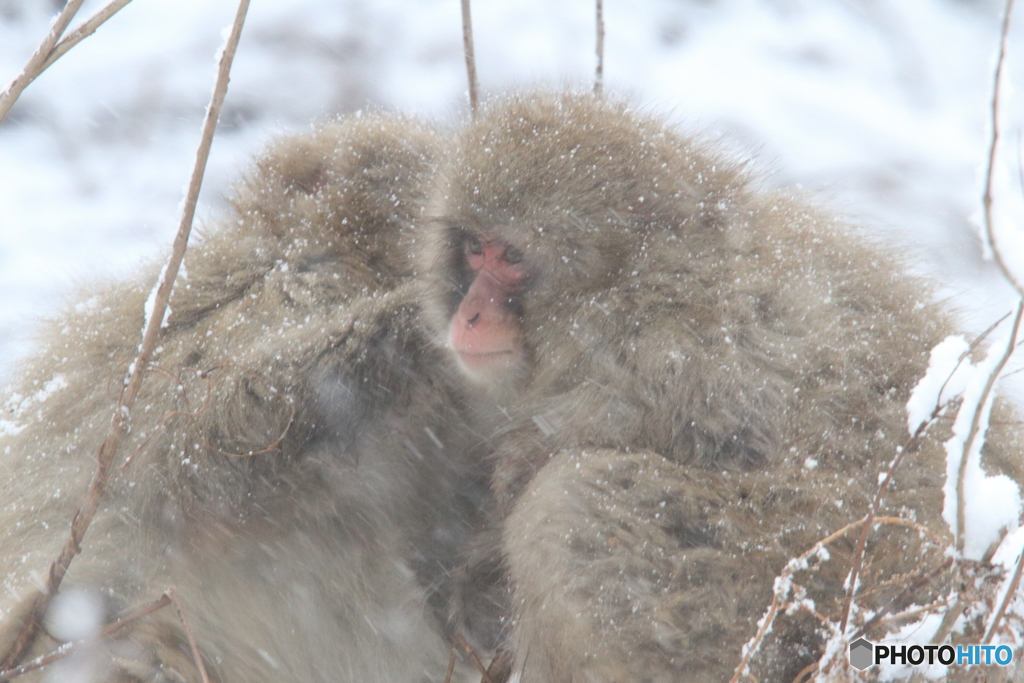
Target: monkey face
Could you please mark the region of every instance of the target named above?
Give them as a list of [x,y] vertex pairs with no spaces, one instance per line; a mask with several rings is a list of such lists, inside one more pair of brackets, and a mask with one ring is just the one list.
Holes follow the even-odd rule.
[[[428,287],[426,311],[440,340],[469,378],[489,383],[536,368],[530,358],[573,365],[574,346],[559,343],[556,356],[545,350],[570,330],[582,332],[580,319],[604,293],[626,285],[635,278],[638,263],[657,250],[648,248],[653,235],[687,228],[679,218],[693,212],[695,197],[678,195],[679,184],[670,182],[686,159],[667,158],[665,150],[676,153],[675,146],[647,144],[645,127],[622,104],[597,102],[587,95],[540,95],[514,97],[495,103],[461,132],[438,173],[427,214],[428,249],[423,269]],[[652,128],[650,136],[665,136],[665,130]]]
[[448,334],[448,343],[464,371],[471,377],[483,379],[508,372],[522,358],[520,296],[528,277],[528,272],[523,264],[523,255],[520,250],[498,238],[487,238],[467,231],[460,240],[461,252],[455,255],[460,259],[465,293],[451,319]]
[[520,248],[490,231],[465,227],[465,223],[453,222],[439,228],[443,238],[442,263],[437,264],[437,303],[435,315],[439,341],[450,350],[460,370],[472,381],[490,387],[506,385],[525,364],[523,303],[532,282],[531,267]]

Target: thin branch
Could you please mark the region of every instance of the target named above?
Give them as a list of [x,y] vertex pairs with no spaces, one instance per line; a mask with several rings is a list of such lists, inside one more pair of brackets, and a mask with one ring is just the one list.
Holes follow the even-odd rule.
[[454,644],[451,648],[449,661],[444,682],[445,683],[451,683],[457,656],[456,646]]
[[[994,175],[994,170],[999,139],[999,113],[1002,77],[1006,54],[1009,30],[1015,0],[1007,0],[1002,23],[999,51],[994,79],[991,112],[992,133],[987,163],[983,208],[986,239],[993,253],[994,259],[1005,277],[1023,298],[1024,288],[1005,263],[995,239],[994,222],[992,214]],[[981,642],[989,644],[995,632],[1018,588],[1024,568],[1024,552],[1022,552],[1007,591]],[[1006,350],[998,368],[989,379],[985,389],[985,398],[1013,350],[1024,304],[1023,299],[1018,307],[1018,315]],[[958,548],[962,553],[961,534],[963,527],[963,475],[966,465],[967,446],[965,446],[958,488]],[[1024,165],[1018,162],[1018,179],[1024,189]],[[971,439],[974,437],[974,423],[972,422]],[[1021,140],[1018,134],[1018,148]]]
[[476,69],[470,5],[470,0],[462,0],[461,4],[462,12],[463,42],[467,71],[471,114],[475,117],[478,109],[478,85]]
[[957,364],[947,377],[940,389],[937,395],[940,399],[944,393],[948,384],[959,369],[962,364],[974,351],[978,349],[987,337],[1005,320],[1013,313],[1009,311],[994,322],[974,340],[970,343],[967,350],[962,353],[958,359]]
[[138,454],[142,452],[174,417],[183,417],[194,427],[198,427],[198,419],[209,410],[213,399],[213,386],[210,374],[217,370],[228,367],[240,367],[249,375],[269,389],[271,393],[278,395],[290,406],[290,416],[280,434],[270,444],[242,453],[222,450],[211,443],[198,431],[195,437],[200,446],[212,452],[231,458],[246,458],[266,453],[274,450],[282,443],[295,420],[297,409],[293,397],[287,394],[278,394],[275,388],[266,381],[261,373],[242,365],[231,363],[221,363],[206,370],[188,369],[205,382],[206,389],[202,405],[196,410],[192,409],[185,383],[180,374],[173,374],[155,365],[150,365],[150,372],[161,375],[174,383],[176,388],[181,394],[185,406],[184,410],[176,410],[166,413],[157,425],[143,438],[137,448],[125,458],[121,465],[120,470],[126,470]]
[[895,597],[891,600],[860,628],[857,632],[850,636],[852,641],[866,634],[868,630],[880,622],[891,613],[892,609],[915,591],[931,582],[938,575],[952,567],[954,558],[950,557],[943,562],[926,573],[917,578]]
[[0,95],[0,122],[4,119],[9,111],[24,89],[45,69],[45,65],[55,46],[85,0],[69,0],[55,19],[48,33],[28,61],[22,71],[7,87]]
[[865,523],[867,519],[861,519],[847,525],[816,544],[799,557],[789,561],[776,580],[772,601],[766,613],[759,623],[758,630],[753,638],[746,644],[742,657],[731,678],[729,683],[736,683],[749,675],[748,669],[750,661],[758,650],[764,638],[771,629],[782,602],[786,599],[792,576],[805,565],[808,560],[831,542],[843,536],[853,529]]
[[194,661],[202,679],[203,683],[211,683],[210,679],[205,668],[196,640],[186,616],[182,602],[174,589],[170,588],[166,593],[174,604],[180,621],[182,625],[192,653]]
[[981,423],[984,405],[988,402],[1003,369],[1014,351],[1024,313],[1024,298],[1018,304],[1017,310],[1008,342],[1001,358],[996,366],[989,375],[972,417],[970,428],[962,450],[962,455],[958,470],[957,489],[957,515],[956,548],[961,555],[965,547],[966,533],[966,522],[965,481],[969,455],[973,448],[976,439],[981,429]]
[[845,633],[851,612],[860,571],[863,565],[868,537],[885,494],[898,468],[904,459],[907,453],[925,433],[930,426],[939,416],[944,408],[944,404],[937,404],[928,419],[922,422],[911,436],[897,452],[895,458],[891,461],[883,479],[879,486],[866,514],[859,538],[855,549],[853,563],[848,580],[847,592],[844,603],[839,629],[840,633]]
[[775,580],[772,601],[765,614],[758,623],[758,631],[744,646],[742,656],[729,683],[737,683],[744,678],[755,680],[748,671],[749,663],[760,647],[765,637],[771,630],[776,616],[786,605],[786,601],[792,586],[792,578],[796,572],[807,568],[808,561],[828,545],[860,526],[887,525],[903,526],[929,536],[934,542],[939,543],[924,526],[917,522],[899,517],[888,516],[876,517],[870,521],[866,517],[850,523],[821,540],[800,556],[789,561]]
[[1024,570],[1024,552],[1022,552],[1019,558],[1013,575],[1005,595],[987,630],[982,640],[982,644],[989,644],[1010,603],[1015,596]]
[[68,51],[84,39],[94,33],[99,27],[130,2],[132,0],[113,0],[98,11],[57,43],[40,69],[45,70]]
[[172,252],[157,284],[153,309],[144,331],[143,340],[111,422],[110,430],[97,455],[97,467],[84,502],[74,515],[68,540],[58,556],[50,566],[45,587],[34,597],[25,626],[0,663],[0,669],[13,668],[23,658],[36,638],[43,617],[74,557],[81,552],[81,542],[98,508],[120,440],[126,430],[130,411],[140,390],[145,372],[156,345],[172,287],[185,253],[201,184],[218,119],[228,85],[231,66],[250,0],[240,0],[230,34],[221,54],[217,78],[205,121],[180,225],[172,247]]
[[603,4],[602,0],[596,0],[596,55],[597,59],[595,75],[594,92],[596,96],[600,97],[603,93],[604,50],[605,28],[603,14]]
[[499,650],[493,657],[491,662],[487,670],[487,674],[491,681],[495,683],[506,683],[510,680],[512,672],[513,660],[511,653],[504,650]]
[[464,654],[468,656],[477,668],[482,678],[482,683],[495,683],[491,679],[487,667],[485,667],[473,648],[460,633],[455,633],[453,637],[453,644],[462,650]]
[[1020,295],[1024,297],[1024,285],[1016,277],[1004,260],[996,241],[992,211],[994,188],[994,175],[998,145],[1000,136],[999,117],[1002,78],[1007,46],[1010,23],[1015,0],[1007,0],[1002,23],[1000,46],[994,78],[991,111],[992,134],[990,142],[985,178],[985,187],[983,199],[983,216],[986,240],[992,251],[994,259],[1004,276]]
[[4,119],[8,112],[25,88],[56,61],[73,47],[96,31],[99,27],[130,2],[132,0],[113,0],[98,11],[69,34],[61,39],[62,34],[84,0],[70,0],[58,17],[50,32],[27,63],[23,70],[0,96],[0,122]]
[[816,661],[803,668],[794,679],[792,683],[801,683],[807,679],[818,670],[820,662]]
[[91,638],[62,644],[59,648],[49,654],[43,655],[27,663],[9,670],[0,671],[0,681],[16,677],[45,666],[68,656],[84,645],[93,644],[103,637],[109,637],[133,622],[155,612],[171,603],[171,598],[165,593],[161,597],[136,611],[111,623],[102,629],[98,638]]

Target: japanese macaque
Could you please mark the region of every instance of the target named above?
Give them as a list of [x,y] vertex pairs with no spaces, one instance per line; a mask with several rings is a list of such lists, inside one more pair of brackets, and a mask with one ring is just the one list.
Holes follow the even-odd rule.
[[[884,468],[907,439],[906,401],[927,366],[930,349],[950,332],[951,322],[923,284],[908,276],[891,249],[853,236],[840,224],[785,193],[762,190],[748,170],[704,144],[620,103],[581,95],[530,94],[497,100],[464,128],[441,166],[427,211],[427,247],[421,257],[426,316],[468,380],[500,407],[503,422],[492,437],[492,558],[481,567],[504,566],[513,619],[502,646],[514,653],[513,680],[524,682],[727,682],[772,598],[773,580],[788,561],[864,514]],[[819,615],[838,621],[856,535],[850,534],[829,545],[830,558],[802,579],[809,601],[780,619],[751,665],[752,680],[790,683],[822,656]],[[942,564],[943,556],[915,529],[892,525],[873,533],[857,599],[862,606],[887,606],[913,579]],[[949,533],[941,520],[943,457],[935,434],[903,462],[878,514],[904,514],[943,536]],[[1020,479],[1009,434],[990,437],[985,461]],[[928,604],[948,586],[948,575],[932,576],[895,605]]]
[[[486,463],[475,450],[481,439],[465,423],[464,395],[444,370],[449,364],[420,331],[409,257],[413,223],[420,215],[439,143],[438,133],[404,118],[363,114],[276,142],[237,192],[231,216],[191,248],[170,303],[172,310],[100,509],[60,590],[97,596],[104,621],[136,609],[174,588],[211,676],[219,681],[442,681],[448,664],[446,583],[487,492]],[[155,278],[155,268],[144,278],[99,289],[54,321],[0,421],[0,653],[5,652],[22,625],[26,603],[67,538],[71,515],[82,502],[126,372],[139,344],[145,300]],[[95,680],[200,681],[200,676],[174,608],[166,608],[115,634],[90,661]],[[39,636],[32,655],[55,648],[51,635]]]

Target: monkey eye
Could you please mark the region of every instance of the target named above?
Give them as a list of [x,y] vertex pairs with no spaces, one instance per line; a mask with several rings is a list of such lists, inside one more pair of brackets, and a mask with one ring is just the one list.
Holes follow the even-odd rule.
[[467,252],[473,255],[479,255],[483,254],[483,246],[480,240],[475,236],[471,235],[466,238],[465,247]]
[[516,264],[522,262],[524,258],[524,255],[522,251],[513,247],[507,247],[503,254],[503,259],[510,264]]

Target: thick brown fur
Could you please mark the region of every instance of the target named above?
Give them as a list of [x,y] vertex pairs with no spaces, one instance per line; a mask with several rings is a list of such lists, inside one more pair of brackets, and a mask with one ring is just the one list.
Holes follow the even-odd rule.
[[[447,600],[443,586],[487,490],[474,432],[463,423],[463,395],[445,373],[446,362],[420,332],[407,252],[439,143],[438,134],[407,119],[363,114],[275,142],[237,192],[232,214],[191,248],[170,303],[172,309],[101,508],[60,590],[88,589],[102,596],[109,617],[140,607],[172,586],[181,598],[212,677],[221,681],[443,681],[449,651],[444,638]],[[65,541],[73,512],[83,499],[127,369],[139,343],[145,299],[156,276],[152,268],[142,278],[95,290],[46,327],[41,351],[9,401],[0,441],[0,653],[19,630],[24,603]],[[104,680],[200,680],[174,609],[168,608],[118,634],[96,674]],[[43,637],[35,652],[53,648]]]
[[[907,440],[905,403],[927,366],[930,349],[953,330],[949,317],[887,247],[854,237],[845,226],[785,193],[761,190],[748,171],[700,140],[684,136],[658,119],[588,95],[530,93],[497,100],[465,127],[441,168],[429,207],[429,245],[422,257],[427,313],[442,344],[469,283],[463,255],[467,239],[516,248],[516,267],[530,273],[526,286],[508,295],[522,332],[520,362],[482,392],[495,399],[505,420],[493,439],[493,555],[505,565],[515,625],[506,635],[521,682],[727,682],[771,599],[773,582],[788,560],[864,514],[883,469]],[[879,608],[944,557],[915,531],[886,527],[872,536],[862,586],[861,606]],[[915,518],[944,540],[949,534],[942,520],[942,426],[904,462],[879,514]],[[756,681],[786,683],[821,656],[820,623],[805,609],[780,620],[750,667]],[[830,545],[831,559],[801,579],[819,614],[838,622],[856,535]],[[1021,444],[1008,433],[996,434],[988,440],[987,462],[1008,465]],[[945,574],[902,601],[924,604],[943,594],[949,584]]]

